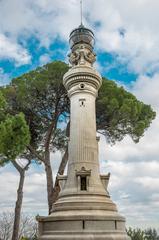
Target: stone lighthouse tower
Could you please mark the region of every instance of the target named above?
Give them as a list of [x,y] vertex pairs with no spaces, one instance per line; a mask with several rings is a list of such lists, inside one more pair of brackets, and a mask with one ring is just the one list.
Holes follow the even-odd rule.
[[39,240],[124,240],[129,239],[125,231],[125,219],[118,214],[116,206],[112,201],[107,190],[109,175],[100,175],[99,169],[98,148],[99,137],[96,136],[96,118],[95,103],[98,91],[102,83],[102,79],[100,75],[93,66],[97,55],[93,52],[94,42],[94,35],[92,31],[86,28],[81,24],[78,28],[72,31],[70,35],[70,44],[71,52],[69,56],[69,60],[71,64],[71,68],[64,76],[63,83],[68,93],[71,105],[70,133],[69,146],[69,155],[67,176],[59,176],[59,182],[61,189],[58,201],[53,206],[52,213],[47,217],[39,217]]

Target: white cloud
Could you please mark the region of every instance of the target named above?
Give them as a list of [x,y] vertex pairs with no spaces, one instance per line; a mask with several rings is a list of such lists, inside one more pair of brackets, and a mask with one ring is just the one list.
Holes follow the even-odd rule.
[[[157,191],[159,190],[159,177],[153,178],[155,177],[151,177],[145,176],[147,177],[139,177],[134,180],[138,183],[142,183],[141,184],[146,190],[150,190]],[[159,174],[159,170],[158,168],[158,172]]]
[[[37,214],[39,210],[42,214],[47,213],[47,209],[46,190],[46,181],[44,172],[42,166],[36,167],[37,166],[32,166],[27,172],[25,179],[24,189],[24,193],[23,210],[26,212],[36,214]],[[0,187],[1,185],[0,197],[1,211],[13,211],[16,199],[16,191],[18,187],[19,175],[17,171],[10,165],[0,169]],[[37,206],[40,206],[40,210],[38,208]]]
[[[96,22],[100,23],[96,31],[97,44],[99,48],[105,51],[112,52],[118,55],[118,61],[123,62],[123,64],[128,64],[129,70],[134,71],[138,73],[158,71],[159,50],[158,49],[159,34],[157,24],[159,20],[159,16],[157,11],[159,4],[157,0],[152,2],[148,1],[139,1],[137,2],[132,0],[128,1],[117,1],[113,0],[103,1],[105,0],[96,1],[88,0],[86,3],[86,9],[91,9],[91,11],[86,11],[89,15],[89,19],[92,23]],[[124,34],[121,34],[121,29]]]
[[[40,42],[40,46],[49,47],[57,37],[64,41],[68,40],[69,33],[71,29],[79,24],[78,15],[79,10],[77,5],[77,1],[69,1],[65,2],[65,4],[63,0],[58,1],[56,0],[52,1],[48,0],[39,0],[35,1],[27,0],[20,1],[16,0],[8,0],[4,1],[0,1],[0,7],[1,11],[0,20],[1,24],[0,29],[0,58],[13,59],[18,65],[26,64],[30,61],[30,57],[27,51],[24,47],[25,45],[27,48],[27,41],[34,35]],[[23,43],[23,48],[22,46],[19,42]]]
[[0,69],[0,86],[1,86],[5,85],[9,82],[10,78],[9,74],[3,72],[5,71],[1,68]]
[[41,65],[42,65],[46,64],[51,61],[51,59],[49,55],[50,54],[43,54],[45,55],[41,55],[39,59],[40,66]]
[[111,172],[111,176],[110,180],[109,189],[113,200],[116,202],[120,212],[127,218],[127,225],[131,225],[137,227],[143,227],[143,228],[152,226],[158,228],[158,221],[159,217],[158,210],[159,202],[158,198],[159,186],[159,156],[158,152],[159,134],[159,113],[158,90],[158,74],[153,75],[155,76],[149,77],[142,75],[133,84],[129,90],[138,97],[137,98],[148,104],[151,104],[157,113],[156,119],[155,119],[138,144],[133,143],[129,136],[127,137],[121,142],[116,143],[113,147],[106,145],[104,137],[101,137],[100,154],[100,158],[102,162],[101,167],[102,173]]
[[0,59],[10,59],[15,61],[16,63],[16,65],[21,65],[28,64],[30,62],[31,58],[27,51],[23,47],[16,43],[12,41],[9,38],[2,34],[0,34]]
[[[24,37],[28,37],[33,34],[40,40],[43,45],[48,46],[58,35],[66,40],[68,37],[69,32],[73,26],[77,26],[79,22],[77,17],[79,11],[77,1],[73,1],[73,0],[65,2],[65,4],[63,0],[57,1],[59,0],[50,1],[52,0],[36,0],[38,1],[24,0],[19,2],[18,0],[10,1],[12,0],[0,1],[1,13],[2,13],[0,17],[1,23],[2,21],[1,30],[3,32],[9,32],[12,36],[16,37],[20,36]],[[12,12],[12,14],[9,13]]]
[[[128,138],[112,147],[108,146],[104,143],[104,139],[101,139],[103,146],[105,145],[105,149],[101,149],[100,155],[101,165],[101,169],[102,173],[106,173],[110,172],[111,174],[109,185],[109,191],[113,201],[117,204],[119,211],[122,215],[126,217],[127,222],[127,226],[141,227],[143,228],[150,227],[158,227],[157,225],[159,216],[157,211],[159,202],[158,199],[159,185],[159,171],[158,148],[158,144],[154,144],[155,155],[144,143],[150,139],[145,136],[144,142],[137,144],[131,142]],[[142,154],[137,155],[137,152],[140,153],[142,147]],[[128,148],[131,151],[127,151]],[[148,130],[151,132],[151,129]],[[107,159],[107,161],[103,160]],[[159,136],[158,139],[159,142]]]
[[158,99],[159,95],[159,74],[155,73],[152,77],[144,76],[146,75],[141,75],[133,85],[133,92],[137,97],[143,101],[148,104],[151,104],[157,111],[159,108],[159,103]]
[[[43,215],[47,215],[47,202],[46,181],[46,177],[43,164],[41,165],[31,164],[26,174],[24,186],[23,205],[23,212],[30,213],[34,215],[40,214]],[[16,191],[18,187],[19,177],[19,175],[15,168],[14,168],[12,164],[8,164],[8,165],[2,168],[1,166],[0,171],[0,198],[1,212],[4,211],[13,211],[16,199]],[[59,152],[55,152],[57,153],[51,154],[51,162],[53,171],[53,175],[54,181],[57,172],[61,157],[61,153]],[[18,160],[18,163],[20,163],[20,160]]]
[[[84,24],[94,29],[96,38],[97,48],[106,51],[115,53],[118,56],[116,61],[128,65],[129,70],[139,73],[150,72],[148,73],[158,72],[159,62],[159,51],[158,44],[159,40],[158,25],[159,17],[157,9],[159,8],[159,2],[155,0],[152,2],[149,0],[137,1],[130,0],[128,1],[124,0],[121,2],[114,0],[110,0],[106,1],[102,0],[88,0],[84,2]],[[27,0],[20,1],[16,0],[6,0],[0,2],[1,14],[0,19],[1,25],[0,30],[1,34],[8,33],[9,38],[13,37],[15,41],[19,39],[29,39],[30,36],[34,35],[40,40],[40,44],[47,47],[58,37],[67,42],[71,30],[80,24],[80,15],[79,0],[73,0],[68,1],[60,0],[39,0],[35,1]]]

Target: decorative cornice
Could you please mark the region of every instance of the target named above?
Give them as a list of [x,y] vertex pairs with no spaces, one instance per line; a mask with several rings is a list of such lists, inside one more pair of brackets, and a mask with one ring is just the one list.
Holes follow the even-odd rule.
[[[63,79],[63,83],[68,92],[68,96],[70,97],[74,94],[81,92],[86,92],[95,96],[96,98],[98,90],[100,87],[102,83],[102,79],[100,75],[98,73],[93,67],[85,66],[74,66],[76,67],[72,67],[64,76]],[[84,87],[81,87],[82,86]]]

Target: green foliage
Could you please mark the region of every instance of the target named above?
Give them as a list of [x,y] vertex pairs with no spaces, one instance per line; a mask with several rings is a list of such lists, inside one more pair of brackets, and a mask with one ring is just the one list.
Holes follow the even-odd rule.
[[2,121],[5,117],[5,112],[7,105],[6,101],[1,91],[0,92],[0,121]]
[[136,229],[129,228],[127,231],[127,235],[132,239],[130,240],[159,240],[159,237],[157,233],[156,229],[148,228],[150,229],[142,230],[138,228]]
[[[9,103],[10,111],[14,113],[23,112],[25,116],[27,122],[29,126],[31,137],[31,144],[36,150],[40,146],[42,150],[43,148],[47,132],[52,123],[55,125],[52,135],[51,147],[54,147],[54,149],[61,148],[62,143],[60,141],[62,140],[61,136],[63,132],[63,140],[64,138],[64,132],[60,131],[59,118],[60,120],[61,115],[65,115],[69,110],[69,101],[64,87],[62,83],[64,73],[68,70],[68,66],[64,63],[60,62],[53,62],[23,75],[17,78],[13,79],[11,85],[2,90],[4,93]],[[57,145],[57,136],[59,133],[59,140]],[[59,129],[56,131],[56,127]]]
[[146,230],[145,229],[145,234],[146,238],[144,239],[149,240],[159,240],[159,237],[157,233],[156,229],[152,229],[150,228]]
[[101,131],[107,138],[108,142],[114,143],[123,139],[125,135],[130,135],[134,142],[138,142],[143,135],[145,130],[150,126],[150,124],[155,117],[155,113],[149,105],[146,105],[142,102],[137,100],[135,96],[127,91],[122,87],[117,86],[115,82],[103,78],[103,82],[102,86],[99,91],[99,96],[97,100],[97,105],[96,109],[97,113],[97,128],[101,130]]
[[38,239],[37,235],[33,235],[35,236],[31,239],[34,240],[38,240]]
[[136,229],[129,228],[127,231],[127,235],[132,239],[130,240],[146,240],[144,231],[138,228]]
[[[54,149],[61,149],[65,141],[61,141],[64,139],[65,132],[59,130],[61,126],[60,123],[61,115],[65,121],[68,121],[69,115],[69,100],[65,89],[62,82],[63,76],[68,69],[68,65],[62,62],[57,62],[55,61],[12,80],[11,85],[2,90],[9,103],[10,112],[14,114],[16,113],[23,112],[26,120],[29,126],[31,137],[31,145],[36,149],[43,149],[45,140],[50,127],[54,122],[54,129],[52,132],[52,139],[50,147]],[[97,129],[105,135],[109,143],[114,143],[120,141],[128,134],[136,144],[144,134],[145,130],[147,130],[155,116],[155,113],[149,105],[146,105],[142,102],[137,100],[135,96],[127,91],[122,87],[117,86],[115,82],[103,78],[103,84],[99,91],[99,96],[97,99],[96,107],[97,125]]]
[[14,116],[11,116],[8,112],[8,105],[1,91],[0,92],[0,165],[2,166],[10,160],[14,160],[19,154],[23,152],[30,140],[30,135],[28,127],[25,120],[24,115],[23,113],[19,113]]
[[20,113],[14,116],[10,116],[8,115],[5,120],[0,123],[0,154],[11,160],[15,160],[16,157],[25,150],[26,147],[29,143],[30,139],[29,130],[24,118],[24,114]]
[[8,112],[8,105],[1,91],[0,92],[0,165],[2,166],[8,162],[9,160],[13,160],[24,150],[26,146],[29,142],[30,138],[29,130],[26,124],[24,116],[22,113],[20,113],[14,116],[9,115]]

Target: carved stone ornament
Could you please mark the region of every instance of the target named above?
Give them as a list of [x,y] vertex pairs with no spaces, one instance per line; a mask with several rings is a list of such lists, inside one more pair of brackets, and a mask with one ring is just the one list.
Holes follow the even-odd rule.
[[82,167],[81,170],[77,171],[76,169],[76,176],[90,176],[91,174],[91,170],[86,170],[85,167]]
[[92,66],[96,59],[96,55],[89,49],[87,48],[83,45],[80,46],[72,52],[69,55],[69,61],[73,66],[78,65],[90,65]]

